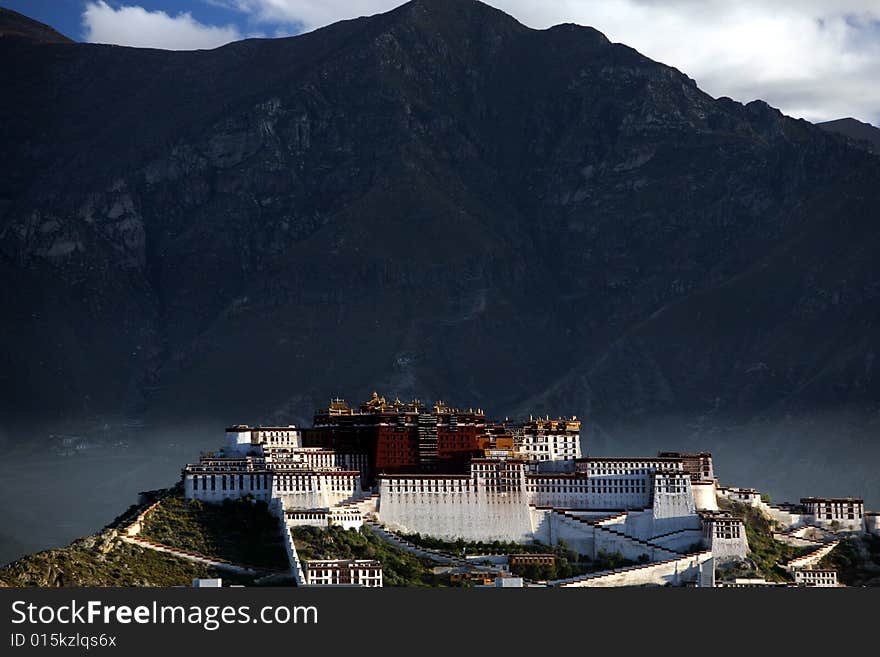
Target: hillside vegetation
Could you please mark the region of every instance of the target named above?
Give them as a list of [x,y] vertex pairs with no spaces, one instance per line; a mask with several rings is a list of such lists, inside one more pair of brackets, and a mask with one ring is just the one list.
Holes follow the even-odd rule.
[[227,500],[219,504],[206,503],[198,500],[186,500],[180,495],[164,497],[156,508],[144,520],[141,537],[169,546],[227,560],[235,563],[273,570],[286,570],[288,566],[286,553],[281,540],[279,520],[270,513],[266,503],[247,499]]
[[374,559],[380,561],[383,567],[383,584],[387,586],[408,587],[441,586],[445,583],[444,578],[435,575],[433,571],[434,563],[414,556],[381,540],[367,529],[360,530],[345,530],[339,527],[324,529],[316,527],[295,527],[291,531],[300,560],[329,559]]
[[0,586],[19,587],[148,587],[189,586],[193,578],[204,577],[229,577],[226,573],[221,574],[207,566],[129,544],[120,540],[112,529],[99,534],[79,539],[64,548],[48,550],[24,557],[0,569]]
[[844,538],[838,546],[820,562],[819,567],[837,569],[839,581],[847,586],[880,586],[880,537],[869,535],[855,535]]
[[809,549],[794,547],[777,541],[773,536],[773,523],[759,511],[753,507],[721,499],[718,505],[725,511],[743,517],[749,546],[748,556],[753,568],[744,563],[726,570],[728,576],[745,576],[757,574],[770,581],[779,582],[793,581],[791,576],[781,565],[805,553]]
[[511,569],[513,573],[535,581],[562,579],[582,574],[620,568],[635,565],[636,562],[626,559],[619,553],[613,554],[601,553],[597,559],[591,559],[572,550],[563,542],[553,546],[536,542],[530,543],[522,543],[503,541],[472,542],[461,539],[451,541],[414,533],[401,536],[414,544],[427,548],[464,556],[484,555],[537,554],[552,554],[555,558],[554,564],[529,564],[519,565]]
[[[144,506],[132,505],[97,534],[75,540],[67,547],[49,550],[26,556],[0,569],[0,585],[22,587],[138,586],[143,587],[189,586],[194,577],[220,577],[229,582],[253,584],[253,578],[235,574],[171,555],[130,544],[120,539],[117,531],[128,526]],[[220,505],[182,499],[180,487],[169,488],[144,494],[143,504],[158,500],[159,504],[145,519],[141,537],[172,547],[269,570],[286,570],[288,566],[276,518],[270,514],[266,503],[249,500],[226,501]]]

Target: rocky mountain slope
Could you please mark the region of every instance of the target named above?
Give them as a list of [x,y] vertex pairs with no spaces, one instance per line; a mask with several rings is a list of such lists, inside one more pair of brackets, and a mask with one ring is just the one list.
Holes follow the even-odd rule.
[[58,32],[49,26],[29,18],[15,11],[0,7],[0,37],[11,37],[24,38],[32,41],[46,43],[74,43],[71,39]]
[[212,51],[171,52],[0,36],[0,144],[0,332],[0,420],[8,438],[41,427],[133,420],[160,428],[186,422],[303,421],[331,395],[363,396],[372,390],[483,406],[491,413],[575,413],[588,418],[591,445],[618,451],[699,446],[756,463],[770,481],[821,477],[816,494],[842,486],[880,498],[871,458],[878,457],[880,310],[879,158],[847,139],[781,113],[761,101],[744,104],[704,94],[689,77],[583,26],[562,25],[538,32],[479,2],[416,0],[386,14],[339,23],[295,38],[241,41]]
[[862,122],[850,117],[815,124],[828,131],[837,133],[848,137],[867,146],[871,150],[877,152],[880,148],[880,129],[870,124]]

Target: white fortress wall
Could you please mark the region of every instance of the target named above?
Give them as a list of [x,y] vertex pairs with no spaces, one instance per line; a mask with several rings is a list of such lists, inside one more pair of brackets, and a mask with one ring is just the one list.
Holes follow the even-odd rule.
[[880,535],[880,514],[868,512],[865,515],[865,530],[869,533],[876,535]]
[[817,564],[835,548],[836,548],[840,541],[833,541],[818,548],[814,551],[792,560],[785,564],[785,568],[790,571],[794,571],[795,569],[808,568]]
[[761,501],[757,506],[767,517],[776,522],[785,528],[792,528],[801,526],[807,523],[811,517],[806,514],[802,513],[783,507],[767,504]]
[[305,580],[301,563],[288,526],[285,519],[286,515],[286,510],[282,499],[274,498],[269,503],[270,512],[278,518],[281,534],[288,560],[289,567],[297,586],[301,586],[305,585]]
[[710,549],[714,557],[719,561],[736,560],[741,559],[746,557],[748,553],[748,544],[744,536],[742,539],[729,539],[713,538],[710,542]]
[[313,509],[331,507],[361,498],[359,473],[347,471],[312,472],[306,471],[275,471],[272,482],[272,494],[283,498],[287,508]]
[[363,516],[359,510],[355,508],[335,508],[329,510],[329,524],[332,526],[339,526],[346,530],[351,529],[360,529],[363,525]]
[[285,512],[285,523],[288,528],[306,526],[325,527],[329,526],[329,514],[327,510],[319,509],[306,510],[304,509],[292,509],[288,508]]
[[707,551],[692,555],[680,556],[657,563],[636,566],[603,573],[591,574],[550,583],[553,585],[563,587],[598,587],[683,585],[689,582],[703,586],[712,586],[715,582],[710,572],[712,561],[712,554]]
[[526,475],[526,489],[529,495],[529,503],[538,506],[548,506],[573,509],[640,509],[650,505],[650,483],[644,475],[608,475],[592,476],[565,474],[540,473]]
[[276,497],[283,497],[288,508],[324,508],[359,499],[361,495],[359,473],[337,471],[316,473],[307,471],[277,471],[234,469],[209,471],[197,469],[184,474],[184,494],[187,499],[197,499],[212,502],[249,496],[266,501]]
[[302,435],[301,430],[297,429],[293,424],[287,427],[256,427],[252,429],[252,442],[262,444],[268,447],[281,447],[295,449],[302,448]]
[[469,477],[414,477],[380,477],[380,497],[378,512],[379,520],[399,532],[409,533],[414,532],[446,539],[527,541],[531,540],[531,522],[526,494],[523,489],[508,491],[491,491]]
[[304,586],[307,584],[302,565],[289,529],[285,528],[283,535],[286,539],[284,542],[290,569],[297,586]]
[[594,520],[595,524],[621,532],[626,534],[626,522],[629,512],[623,511]]
[[[589,512],[578,511],[574,512],[531,506],[532,540],[554,546],[562,542],[580,554],[596,559],[600,552],[612,554],[619,552],[626,558],[636,560],[646,554],[651,561],[679,556],[675,552],[686,549],[697,543],[702,543],[703,534],[701,529],[686,529],[649,541],[641,537],[629,535],[625,530],[627,525],[614,522],[620,517],[630,517],[634,512],[625,512],[604,521]],[[634,513],[647,517],[648,526],[652,526],[651,511]]]
[[696,544],[700,544],[704,548],[708,548],[702,530],[696,529],[684,529],[667,534],[651,538],[650,542],[656,545],[672,550],[681,552],[687,550]]
[[525,487],[527,494],[528,503],[537,506],[550,506],[564,508],[585,508],[589,483],[586,477],[546,472],[539,474],[531,474],[525,476]]
[[545,473],[549,474],[556,473],[563,473],[570,472],[574,465],[574,458],[570,458],[564,459],[560,458],[555,460],[549,460],[537,461],[536,466],[537,473]]
[[660,535],[683,529],[697,529],[701,527],[700,519],[697,514],[691,487],[690,477],[683,473],[658,473],[654,474],[654,489],[653,512],[654,519],[653,536]]
[[550,507],[538,507],[531,505],[529,506],[530,524],[530,528],[532,539],[536,541],[547,545],[551,545],[552,537],[551,518],[553,511]]
[[719,511],[716,493],[716,486],[714,481],[702,480],[704,481],[692,481],[691,483],[694,499],[695,509],[702,511]]
[[627,536],[611,529],[598,526],[594,526],[594,559],[604,554],[612,555],[619,554],[624,558],[633,561],[646,560],[652,562],[675,558],[681,556],[676,552],[658,545]]
[[197,499],[209,502],[221,502],[225,499],[235,499],[241,497],[251,496],[258,500],[269,501],[271,497],[272,473],[256,471],[200,472],[186,472],[183,478],[184,486],[184,495],[186,499]]
[[544,516],[544,523],[541,529],[541,539],[535,534],[535,539],[552,546],[563,543],[570,549],[582,555],[587,556],[592,559],[596,557],[595,538],[595,529],[593,525],[555,510],[549,509]]
[[623,531],[628,535],[636,537],[645,540],[652,538],[655,534],[654,527],[654,516],[653,507],[641,510],[628,512]]
[[725,498],[732,501],[754,507],[760,507],[765,504],[761,498],[761,493],[753,488],[729,487],[718,487],[717,492],[718,496]]
[[226,430],[224,451],[230,455],[244,455],[257,448],[252,443],[252,435],[250,429],[243,429],[239,430]]

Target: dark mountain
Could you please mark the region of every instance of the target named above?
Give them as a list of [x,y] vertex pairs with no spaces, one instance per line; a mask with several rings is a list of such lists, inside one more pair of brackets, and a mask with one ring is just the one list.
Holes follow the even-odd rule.
[[867,144],[870,150],[876,151],[880,150],[880,129],[870,124],[862,122],[850,117],[826,122],[816,124],[823,129],[843,135],[857,141]]
[[0,7],[0,38],[7,37],[13,37],[22,38],[42,43],[73,43],[73,41],[49,26],[29,18],[15,11]]
[[212,51],[176,52],[0,38],[0,138],[4,156],[0,165],[0,412],[8,437],[35,436],[38,431],[136,420],[150,427],[174,427],[178,422],[303,421],[333,394],[358,398],[373,390],[480,405],[492,413],[576,413],[589,419],[588,449],[625,452],[699,446],[719,452],[725,477],[787,493],[809,480],[814,494],[856,491],[880,501],[876,471],[880,389],[875,356],[880,350],[880,159],[842,137],[756,101],[746,105],[705,94],[685,75],[585,27],[562,25],[538,32],[479,2],[415,0],[389,13],[340,23],[295,38],[241,41]]

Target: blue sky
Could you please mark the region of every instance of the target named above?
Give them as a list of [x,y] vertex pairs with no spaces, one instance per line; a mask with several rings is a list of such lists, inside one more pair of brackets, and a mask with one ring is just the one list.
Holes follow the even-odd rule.
[[[528,26],[540,29],[564,22],[592,25],[614,41],[625,43],[654,59],[675,66],[696,80],[702,89],[715,96],[727,95],[744,103],[760,97],[790,115],[816,121],[850,116],[880,125],[880,0],[493,0],[489,3],[509,13]],[[47,23],[75,40],[180,50],[210,48],[250,36],[272,37],[298,34],[339,20],[390,10],[402,0],[0,0],[0,4]]]
[[[252,23],[248,14],[235,8],[235,4],[200,0],[126,0],[122,2],[108,0],[107,4],[115,9],[124,6],[139,6],[150,12],[161,11],[173,17],[183,12],[189,12],[195,20],[204,25],[235,25],[241,34],[247,34],[260,29]],[[81,41],[87,40],[87,35],[83,22],[83,13],[89,0],[0,0],[0,6],[14,10],[50,25],[69,37]],[[293,34],[302,31],[302,25],[289,24],[283,25],[279,23],[276,27],[283,27]]]

